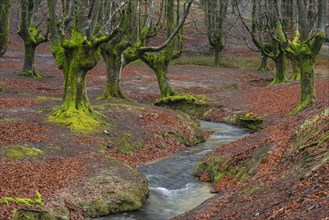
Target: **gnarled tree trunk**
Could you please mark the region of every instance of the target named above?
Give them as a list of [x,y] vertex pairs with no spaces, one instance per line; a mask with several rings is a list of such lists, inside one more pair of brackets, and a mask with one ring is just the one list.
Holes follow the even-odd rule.
[[106,64],[107,72],[107,80],[103,94],[96,99],[107,99],[112,97],[119,98],[126,98],[121,88],[120,82],[121,80],[121,72],[125,64],[123,58],[122,54],[127,47],[129,42],[124,41],[122,36],[119,35],[113,39],[106,44],[101,46],[101,53],[104,60]]
[[259,68],[257,69],[260,71],[265,72],[269,71],[268,64],[268,57],[263,53],[261,53],[261,63]]
[[42,43],[47,41],[47,37],[40,33],[38,29],[35,24],[38,16],[38,10],[40,6],[40,0],[21,0],[21,20],[18,32],[18,34],[24,42],[24,63],[22,71],[20,74],[21,76],[38,78],[39,79],[44,77],[37,73],[34,66],[35,53],[36,47]]
[[279,83],[283,83],[287,81],[286,74],[287,63],[287,59],[285,55],[284,54],[280,54],[280,55],[276,57],[273,59],[275,63],[276,67],[276,70],[274,78],[272,82],[271,81],[271,85],[274,85]]
[[8,46],[8,42],[9,26],[9,21],[11,4],[12,0],[1,0],[0,3],[0,57],[2,57],[6,51]]

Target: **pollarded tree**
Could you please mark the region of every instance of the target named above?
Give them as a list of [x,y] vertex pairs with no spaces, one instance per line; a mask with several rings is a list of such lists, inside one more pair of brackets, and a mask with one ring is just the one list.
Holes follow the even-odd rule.
[[24,63],[22,71],[20,75],[28,77],[32,77],[40,79],[44,77],[35,71],[34,67],[35,51],[37,46],[47,41],[47,34],[42,34],[38,28],[41,24],[43,20],[39,21],[38,16],[39,18],[39,9],[41,6],[41,0],[20,0],[21,12],[20,23],[19,27],[18,34],[22,39],[24,43]]
[[[297,13],[297,4],[296,0],[283,0],[282,3],[282,13],[283,15],[281,19],[281,22],[284,28],[283,29],[285,33],[285,35],[289,37],[288,38],[289,43],[297,43],[299,40],[299,31],[295,28],[299,25],[296,25]],[[296,57],[289,53],[286,53],[287,58],[290,60],[291,64],[291,77],[288,79],[291,81],[296,80],[300,80],[300,73],[298,65],[298,61]]]
[[318,27],[316,33],[312,35],[311,29],[310,27],[309,16],[306,9],[310,3],[309,1],[301,0],[297,0],[300,33],[299,42],[290,43],[286,50],[289,53],[296,57],[298,61],[298,65],[300,70],[301,80],[301,97],[299,106],[291,113],[296,113],[307,106],[314,103],[316,99],[315,93],[314,76],[314,71],[315,61],[318,54],[326,37],[325,30],[326,32],[327,16],[327,5],[328,5],[326,0],[318,0],[318,7],[317,12]]
[[[180,36],[181,30],[185,21],[193,0],[186,1],[186,5],[184,13],[182,17],[177,19],[175,23],[170,23],[169,29],[167,29],[167,38],[160,46],[149,46],[148,43],[150,38],[157,35],[160,30],[165,26],[162,20],[165,18],[165,23],[168,18],[162,14],[171,10],[168,0],[161,0],[157,1],[153,0],[145,1],[140,0],[138,1],[130,0],[125,11],[122,16],[124,16],[122,25],[120,25],[120,34],[115,38],[104,46],[101,49],[105,51],[107,66],[115,65],[116,68],[112,69],[108,68],[107,73],[107,83],[105,89],[100,99],[115,97],[121,98],[124,97],[120,87],[121,70],[130,63],[140,58],[149,65],[152,69],[157,70],[156,73],[161,94],[174,94],[165,91],[173,91],[166,75],[167,73],[167,68],[169,64],[168,59],[162,59],[165,52],[169,48],[173,49],[172,45],[174,39],[177,35]],[[154,15],[155,3],[158,3],[160,12],[157,17]],[[160,68],[156,68],[157,62],[163,62],[164,71]],[[170,55],[170,59],[174,56]],[[115,64],[110,63],[115,61]],[[152,23],[156,20],[155,24]]]
[[[118,33],[118,28],[114,27],[107,35],[99,34],[96,27],[101,6],[103,1],[99,0],[79,0],[73,1],[67,0],[62,1],[62,5],[61,16],[57,17],[56,12],[56,0],[48,0],[49,22],[49,27],[52,45],[52,52],[55,57],[58,67],[62,69],[64,74],[64,96],[62,105],[55,111],[49,119],[52,122],[67,124],[73,129],[78,129],[86,131],[91,131],[97,127],[100,123],[97,119],[98,113],[93,110],[88,98],[86,88],[86,78],[88,71],[95,67],[100,58],[100,45],[112,39]],[[108,1],[117,3],[117,1],[112,1]],[[60,24],[58,28],[57,24]]]
[[[175,51],[175,41],[173,40],[169,42],[167,46],[163,50],[158,53],[145,52],[141,56],[141,58],[145,64],[147,64],[155,73],[157,77],[159,89],[160,89],[160,97],[162,98],[175,95],[176,93],[172,87],[171,88],[170,82],[167,76],[168,71],[168,67],[171,60],[177,58],[181,55],[182,51],[183,40],[182,31],[184,29],[181,29],[177,37],[178,37],[177,41],[178,51]],[[165,23],[166,24],[167,38],[169,38],[173,33],[175,29],[175,24],[179,25],[180,13],[180,1],[178,0],[176,4],[174,0],[168,0],[165,2],[166,8],[164,17],[166,18]],[[175,17],[175,10],[176,12],[176,20]],[[188,7],[189,8],[191,4],[189,4]]]
[[[101,45],[101,54],[105,62],[107,70],[107,80],[103,94],[96,99],[106,99],[114,97],[117,98],[126,98],[122,90],[120,85],[121,75],[122,68],[124,68],[122,53],[127,49],[129,45],[136,41],[138,33],[138,21],[137,17],[138,1],[129,0],[122,14],[118,18],[120,21],[120,32],[108,42]],[[108,20],[108,16],[113,13],[116,9],[114,4],[110,5],[106,5],[105,6],[106,2],[104,2],[104,7],[102,8],[108,9],[103,11],[100,23],[104,23],[105,20]],[[115,24],[111,24],[109,27],[113,26]],[[109,12],[106,10],[110,10],[113,12]],[[103,30],[106,32],[109,30]],[[113,23],[114,21],[110,22]]]
[[[287,81],[286,75],[287,63],[286,51],[284,46],[286,42],[286,37],[283,31],[283,27],[279,18],[282,16],[281,11],[281,0],[273,1],[267,1],[263,2],[265,7],[261,8],[262,4],[261,5],[262,1],[256,0],[252,0],[252,25],[251,30],[245,22],[239,10],[240,18],[246,28],[251,35],[253,42],[257,48],[261,51],[262,55],[270,58],[274,61],[276,66],[276,70],[274,78],[271,84],[272,85],[279,83],[282,83]],[[258,21],[257,14],[259,14],[259,10],[265,10],[267,15],[262,18],[267,21],[265,22],[266,28],[261,31],[262,32],[257,31],[257,25]],[[267,36],[271,39],[264,41],[262,40],[261,35],[263,30],[267,30]]]
[[6,51],[8,46],[8,42],[9,26],[9,14],[12,0],[1,0],[0,3],[0,57],[2,57]]
[[224,41],[225,41],[224,36],[225,38],[224,31],[224,22],[226,18],[229,2],[229,0],[203,0],[203,3],[205,7],[206,24],[207,30],[208,40],[210,45],[214,50],[215,55],[214,64],[216,67],[220,66],[220,55],[225,46]]

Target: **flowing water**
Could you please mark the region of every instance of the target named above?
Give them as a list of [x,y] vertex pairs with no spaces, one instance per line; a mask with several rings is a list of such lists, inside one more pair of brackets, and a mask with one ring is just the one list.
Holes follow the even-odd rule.
[[247,135],[247,131],[228,125],[202,121],[201,125],[204,130],[213,131],[212,135],[207,140],[207,141],[196,146],[187,148],[183,151],[172,156],[144,166],[140,168],[149,181],[150,196],[141,209],[135,212],[112,215],[107,217],[99,218],[99,220],[166,220],[192,209],[200,204],[205,200],[213,196],[210,192],[211,188],[209,184],[200,182],[192,176],[192,171],[196,163],[207,153],[221,145],[226,144]]

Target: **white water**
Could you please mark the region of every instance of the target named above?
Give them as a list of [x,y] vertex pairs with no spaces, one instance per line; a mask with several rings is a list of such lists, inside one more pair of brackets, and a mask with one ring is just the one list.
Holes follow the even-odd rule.
[[99,218],[99,220],[166,220],[176,216],[194,208],[207,199],[213,196],[210,192],[211,188],[209,184],[200,182],[192,176],[192,171],[196,163],[206,154],[219,146],[226,144],[247,135],[247,131],[229,125],[201,121],[201,125],[203,129],[213,131],[213,134],[208,138],[206,142],[193,147],[190,147],[183,151],[172,156],[151,164],[145,166],[140,169],[149,181],[150,196],[141,209],[135,212],[112,215],[107,217]]

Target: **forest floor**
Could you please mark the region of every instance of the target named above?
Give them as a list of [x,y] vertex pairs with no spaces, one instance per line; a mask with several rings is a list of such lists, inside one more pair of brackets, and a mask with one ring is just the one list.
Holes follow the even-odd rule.
[[[10,49],[0,61],[0,86],[4,88],[0,93],[0,198],[7,196],[33,198],[36,191],[40,192],[46,202],[52,200],[56,192],[94,171],[97,162],[104,160],[105,156],[111,156],[133,167],[138,167],[147,162],[170,155],[185,148],[175,136],[167,134],[178,133],[192,143],[197,131],[191,133],[190,125],[183,124],[185,116],[172,110],[150,105],[159,98],[157,81],[154,73],[144,65],[132,64],[124,69],[122,77],[122,89],[131,100],[114,100],[98,101],[94,99],[103,92],[106,76],[106,69],[102,61],[89,74],[87,83],[88,93],[93,106],[108,117],[109,125],[97,134],[85,134],[74,132],[63,126],[46,122],[49,114],[61,104],[61,98],[63,94],[63,76],[56,66],[47,46],[41,47],[38,51],[36,59],[36,69],[47,77],[42,80],[23,78],[18,75],[23,63],[23,52],[20,45],[13,42]],[[298,104],[300,82],[292,82],[269,87],[269,83],[273,77],[273,73],[263,73],[247,69],[219,68],[191,65],[174,65],[169,68],[169,79],[174,89],[180,92],[203,95],[215,106],[210,113],[199,118],[220,122],[233,112],[252,113],[264,118],[263,129],[247,137],[216,150],[211,156],[225,155],[233,167],[238,161],[251,161],[253,155],[265,146],[270,149],[248,181],[240,181],[233,175],[227,175],[219,182],[214,182],[214,187],[218,194],[200,206],[177,219],[245,219],[257,218],[261,219],[278,218],[308,218],[312,216],[325,219],[329,205],[328,196],[329,192],[328,139],[321,147],[321,151],[310,147],[308,155],[315,155],[311,164],[321,164],[313,172],[310,168],[310,164],[305,164],[296,158],[304,158],[305,155],[294,155],[294,144],[304,122],[324,112],[329,106],[329,87],[328,58],[322,57],[318,62],[317,69],[318,75],[316,79],[317,101],[315,105],[304,110],[297,115],[287,116]],[[328,133],[328,112],[317,118],[317,125],[323,129],[307,140],[302,143],[312,145],[320,135]],[[15,205],[5,205],[0,207],[0,219],[10,219],[11,213]],[[19,152],[26,148],[33,150],[22,155],[15,155],[16,159],[8,159],[8,147],[17,148]],[[234,57],[254,56],[247,52],[236,50],[226,55]],[[73,210],[72,219],[82,218],[81,210]],[[202,180],[209,181],[210,177],[204,174]]]

